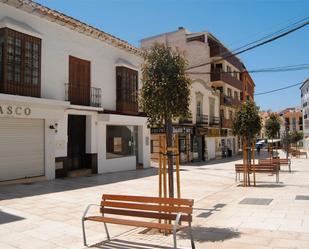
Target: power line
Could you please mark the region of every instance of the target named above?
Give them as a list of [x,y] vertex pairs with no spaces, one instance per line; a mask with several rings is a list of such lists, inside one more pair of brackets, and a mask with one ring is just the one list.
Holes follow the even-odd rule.
[[294,87],[300,85],[304,83],[305,82],[301,82],[294,84],[284,87],[268,91],[255,94],[255,96],[263,95],[279,91]]
[[260,42],[275,35],[287,30],[290,28],[294,27],[294,26],[307,20],[309,17],[306,17],[299,20],[298,21],[291,24],[272,33],[265,36],[254,41],[241,46],[241,47],[234,49],[235,50],[225,52],[219,55],[224,57],[224,54],[234,53],[239,50],[254,44],[258,42]]
[[[305,63],[307,64],[303,64],[284,66],[276,67],[264,68],[260,69],[246,70],[246,72],[251,73],[262,73],[281,72],[296,71],[309,69],[309,63]],[[227,74],[236,73],[242,73],[242,71],[237,71],[229,72],[223,71],[205,72],[193,72],[187,71],[187,73],[192,74],[212,74],[223,73]]]
[[[288,30],[283,33],[279,34],[264,41],[258,43],[247,48],[241,50],[235,53],[233,53],[229,52],[228,55],[224,56],[221,58],[217,60],[210,62],[203,63],[195,66],[188,67],[187,70],[203,66],[218,62],[223,60],[240,54],[256,48],[274,41],[285,36],[298,30],[304,27],[309,24],[309,21],[307,21],[293,28]],[[305,18],[308,19],[309,17]]]

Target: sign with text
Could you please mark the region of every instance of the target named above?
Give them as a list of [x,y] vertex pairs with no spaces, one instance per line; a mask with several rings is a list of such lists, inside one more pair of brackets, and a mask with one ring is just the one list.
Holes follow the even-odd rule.
[[0,104],[0,116],[30,116],[32,111],[30,107],[19,106],[9,105],[4,105]]

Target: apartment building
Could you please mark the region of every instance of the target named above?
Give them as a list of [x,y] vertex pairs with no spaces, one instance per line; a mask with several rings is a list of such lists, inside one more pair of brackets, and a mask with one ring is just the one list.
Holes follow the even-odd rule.
[[[182,156],[182,162],[193,161],[199,161],[221,157],[223,153],[236,154],[239,147],[237,139],[232,133],[232,120],[242,101],[242,86],[243,88],[242,74],[244,67],[241,61],[235,56],[224,58],[230,51],[216,38],[208,32],[191,33],[186,29],[182,27],[175,31],[162,34],[140,40],[142,49],[149,49],[156,43],[160,43],[174,48],[181,52],[188,62],[188,68],[187,72],[192,81],[190,110],[193,118],[186,120],[181,120],[173,125],[181,131],[179,143]],[[254,83],[247,88],[245,96],[253,96]],[[152,140],[156,141],[159,134],[157,129],[152,129]],[[250,82],[251,77],[246,82]],[[153,149],[153,154],[157,152]]]
[[141,86],[141,75],[140,68],[142,61],[140,50],[122,40],[70,17],[31,1],[11,0],[0,3],[0,156],[0,181],[38,177],[42,179],[51,179],[69,175],[72,171],[85,170],[97,173],[135,169],[142,166],[147,168],[150,164],[150,132],[146,125],[147,119],[139,113],[136,93]]
[[287,108],[279,112],[279,114],[281,118],[281,133],[286,131],[289,132],[297,131],[299,132],[303,132],[303,116],[301,108],[297,107],[289,107],[291,108]]
[[301,92],[301,103],[302,113],[303,127],[303,131],[304,135],[303,142],[304,147],[308,149],[309,147],[309,78],[307,78],[300,88]]

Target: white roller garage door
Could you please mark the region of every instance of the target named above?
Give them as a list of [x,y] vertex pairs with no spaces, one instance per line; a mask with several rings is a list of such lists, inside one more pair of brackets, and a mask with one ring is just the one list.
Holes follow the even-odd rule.
[[10,180],[44,175],[44,120],[36,119],[26,119],[4,118],[0,118],[0,181]]

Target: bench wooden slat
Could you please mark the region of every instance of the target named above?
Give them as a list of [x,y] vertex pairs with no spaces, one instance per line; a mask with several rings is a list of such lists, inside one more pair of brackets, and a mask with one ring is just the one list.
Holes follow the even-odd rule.
[[[102,222],[113,224],[117,224],[130,226],[141,227],[153,228],[165,230],[171,230],[173,229],[173,225],[171,224],[165,224],[149,222],[139,221],[133,220],[129,220],[114,218],[105,217],[97,216],[90,216],[84,219],[93,221]],[[179,230],[182,229],[186,228],[188,226],[181,225],[177,227]]]
[[158,211],[176,213],[181,212],[183,213],[192,214],[193,207],[173,206],[166,206],[160,205],[144,204],[134,203],[120,202],[106,201],[102,201],[101,204],[102,206],[107,207],[111,207],[127,209],[143,210],[152,211]]
[[183,205],[188,206],[193,206],[194,200],[190,199],[170,198],[146,197],[148,196],[134,196],[118,195],[114,195],[104,194],[101,199],[108,200],[122,201],[133,202],[152,203],[171,204]]
[[[148,212],[129,210],[120,209],[106,208],[104,207],[100,209],[103,214],[112,214],[116,215],[129,216],[145,218],[160,219],[165,220],[163,219],[170,220],[175,220],[177,215],[175,214],[164,213],[152,212]],[[181,217],[181,221],[192,222],[192,216],[190,215],[183,214]]]

